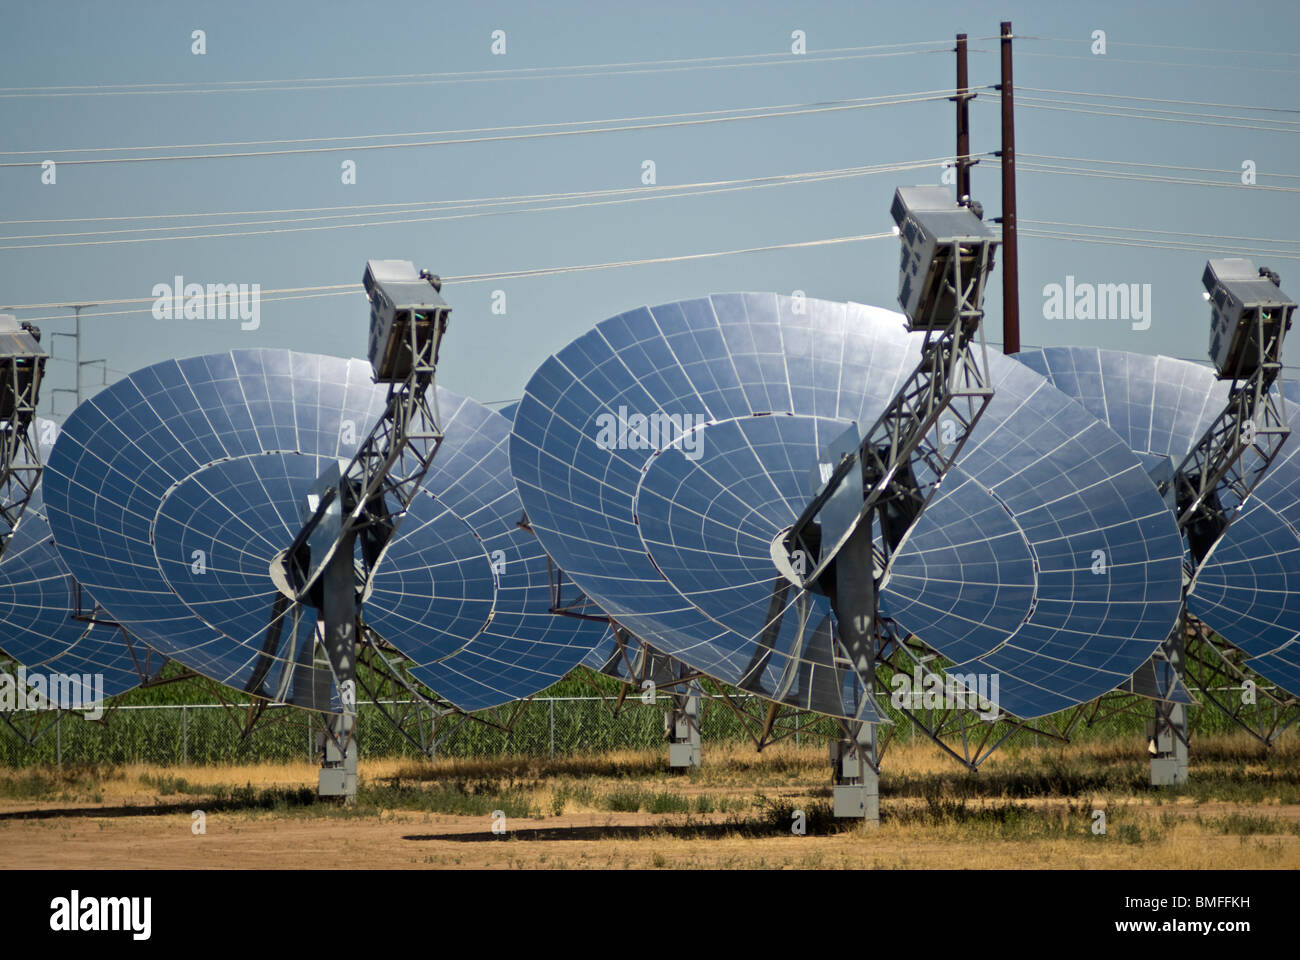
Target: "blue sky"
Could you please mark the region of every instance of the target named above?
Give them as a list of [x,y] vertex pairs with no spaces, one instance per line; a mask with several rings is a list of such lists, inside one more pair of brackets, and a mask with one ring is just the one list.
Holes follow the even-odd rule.
[[[1293,296],[1300,292],[1300,6],[1290,2],[1151,4],[944,3],[696,4],[29,3],[8,9],[0,47],[0,95],[0,124],[0,163],[94,156],[51,151],[356,136],[619,118],[905,94],[952,87],[951,52],[817,60],[823,50],[994,35],[1002,18],[1028,39],[1016,41],[1016,82],[1024,91],[1016,121],[1018,153],[1178,166],[1114,168],[1227,184],[1206,186],[1022,172],[1018,189],[1021,223],[1032,220],[1178,232],[1185,243],[1224,244],[1217,252],[1021,236],[1022,341],[1028,344],[1087,344],[1200,359],[1209,329],[1199,281],[1206,256],[1261,247]],[[141,298],[179,273],[188,281],[259,283],[266,290],[358,282],[369,258],[403,258],[447,276],[673,256],[887,231],[894,186],[939,181],[939,167],[712,195],[475,218],[198,239],[103,244],[141,234],[94,234],[94,244],[50,247],[44,234],[139,228],[150,221],[48,222],[69,219],[318,208],[639,187],[643,160],[654,160],[659,186],[949,157],[954,150],[952,104],[940,101],[735,122],[538,139],[377,150],[57,167],[57,183],[43,186],[38,165],[0,168],[0,306]],[[543,359],[605,317],[637,306],[724,291],[762,289],[895,307],[897,240],[889,239],[444,287],[454,311],[439,383],[487,402],[515,398]],[[347,356],[365,353],[366,313],[360,293],[263,303],[259,330],[241,331],[237,320],[155,320],[147,311],[98,317],[86,310],[84,355],[106,358],[113,376],[170,357],[252,346],[288,347]],[[1045,320],[1043,288],[1069,275],[1081,282],[1151,284],[1152,327],[1136,332],[1127,320]],[[601,76],[491,79],[481,71],[789,53],[793,30],[806,33],[808,54],[761,66],[596,72]],[[461,81],[215,93],[211,82],[452,72],[478,73]],[[1074,99],[1048,90],[1151,98],[1073,106],[1111,113],[1114,103],[1186,113],[1175,122],[1030,107],[1028,97]],[[205,92],[110,95],[99,85],[69,96],[32,96],[35,87],[180,82]],[[998,148],[997,95],[987,91],[972,107],[973,151]],[[971,39],[972,85],[997,81],[997,40]],[[998,168],[988,162],[974,171],[974,191],[992,217],[1000,212]],[[71,330],[70,310],[34,308],[19,311],[46,329]],[[72,366],[54,362],[42,410],[50,410],[50,387],[72,385]],[[990,339],[1000,339],[1000,280],[988,297]],[[1257,185],[1242,186],[1237,172],[1248,159],[1257,167]],[[1091,33],[1106,31],[1107,55],[1090,54]],[[340,163],[357,163],[356,185],[341,184]],[[506,31],[506,55],[491,54],[492,31]],[[506,315],[491,313],[492,292],[506,291]],[[206,54],[190,53],[194,29],[206,32]],[[1197,239],[1206,235],[1263,238],[1257,243]]]

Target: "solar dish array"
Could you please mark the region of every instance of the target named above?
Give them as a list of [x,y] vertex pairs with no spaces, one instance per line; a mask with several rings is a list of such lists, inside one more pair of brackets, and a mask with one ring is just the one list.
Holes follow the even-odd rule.
[[[375,575],[364,607],[367,624],[409,659],[413,675],[463,710],[483,709],[533,695],[581,663],[598,668],[614,650],[607,624],[552,615],[552,567],[638,639],[715,678],[790,705],[848,718],[881,719],[838,654],[828,598],[804,589],[776,563],[785,533],[817,489],[832,446],[867,430],[918,362],[922,334],[909,334],[900,315],[879,308],[762,294],[729,294],[638,309],[606,320],[541,365],[520,400],[498,413],[439,387],[437,399],[446,439]],[[286,703],[315,678],[314,621],[291,628],[269,572],[302,523],[304,493],[330,461],[346,461],[383,408],[386,392],[363,362],[278,350],[238,350],[152,365],[107,388],[73,412],[48,458],[43,482],[0,565],[0,614],[5,654],[33,669],[104,674],[106,696],[134,687],[148,646],[221,683]],[[1119,686],[1149,658],[1178,616],[1183,547],[1171,512],[1152,481],[1177,464],[1223,406],[1227,388],[1206,368],[1184,361],[1084,348],[1053,348],[1010,357],[988,353],[993,399],[931,503],[896,552],[883,580],[880,610],[962,672],[996,674],[1001,708],[1027,720],[1085,702]],[[1300,447],[1289,444],[1203,568],[1188,608],[1251,656],[1250,667],[1294,693],[1300,687]],[[1300,388],[1287,384],[1292,426],[1300,429]]]
[[[707,674],[791,704],[851,718],[855,692],[832,671],[831,616],[828,600],[790,584],[773,563],[774,546],[812,496],[812,481],[827,444],[851,426],[869,427],[918,360],[920,335],[907,335],[898,314],[859,305],[736,293],[640,309],[607,320],[545,362],[531,379],[515,416],[510,463],[530,520],[550,554],[579,587],[635,635]],[[1022,365],[993,355],[994,398],[961,460],[896,556],[881,601],[882,611],[958,665],[999,673],[1003,708],[1026,717],[1041,716],[1107,692],[1132,673],[1166,636],[1178,613],[1181,546],[1173,519],[1127,445],[1112,431]],[[1097,551],[1105,557],[1105,574],[1094,573]]]
[[[268,571],[299,529],[304,494],[330,460],[347,460],[382,409],[386,389],[373,383],[366,363],[279,350],[242,350],[157,364],[119,381],[79,407],[69,418],[45,472],[46,500],[61,554],[88,592],[119,622],[158,651],[223,684],[281,701],[292,701],[299,684],[312,683],[314,617],[294,631],[273,617],[278,594]],[[557,630],[537,595],[545,595],[546,565],[534,538],[513,526],[521,510],[506,471],[507,421],[474,402],[439,389],[446,441],[373,586],[368,622],[413,661],[413,674],[466,710],[495,705],[537,692],[573,667],[600,636],[597,628]]]
[[[1293,694],[1300,694],[1300,493],[1300,445],[1290,440],[1206,561],[1188,600],[1189,611],[1252,657],[1247,665]],[[1154,470],[1176,467],[1215,418],[1227,399],[1228,384],[1217,380],[1212,370],[1187,361],[1090,348],[1064,347],[1021,353],[1017,359],[1050,378],[1056,387],[1081,401],[1094,415],[1106,420]],[[1300,432],[1300,402],[1286,405],[1291,430]],[[1300,389],[1292,383],[1283,384],[1287,399],[1300,400]]]

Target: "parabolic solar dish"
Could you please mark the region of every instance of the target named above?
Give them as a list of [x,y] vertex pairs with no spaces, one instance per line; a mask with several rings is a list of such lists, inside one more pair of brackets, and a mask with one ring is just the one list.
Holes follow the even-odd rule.
[[[306,492],[329,462],[349,459],[383,408],[386,388],[374,384],[365,362],[278,350],[241,350],[156,364],[119,381],[79,407],[67,422],[46,469],[46,500],[61,555],[108,613],[158,649],[214,680],[276,701],[303,702],[294,692],[312,681],[313,624],[305,621],[296,634],[272,616],[277,595],[269,569],[297,533]],[[532,535],[513,527],[522,511],[509,479],[505,449],[509,423],[473,401],[438,390],[446,441],[378,571],[364,613],[368,623],[413,662],[413,674],[465,710],[491,706],[535,692],[581,659],[600,635],[572,621],[557,626],[546,612],[546,560]],[[530,605],[540,593],[539,614]]]
[[[1292,693],[1300,693],[1300,653],[1295,642],[1300,630],[1300,409],[1296,385],[1288,382],[1286,413],[1293,433],[1243,509],[1206,560],[1188,601],[1189,611],[1251,657],[1247,665]],[[1229,384],[1218,380],[1211,368],[1183,360],[1091,348],[1062,347],[1022,353],[1019,358],[1108,422],[1146,462],[1150,471],[1172,470],[1209,427],[1226,402]]]
[[[527,512],[545,547],[574,583],[636,636],[707,674],[803,708],[852,718],[852,684],[826,684],[830,655],[830,603],[791,584],[775,564],[776,545],[807,503],[823,448],[851,425],[868,428],[918,361],[921,336],[905,333],[901,315],[865,306],[755,294],[732,294],[643,308],[607,320],[545,362],[529,382],[515,418],[510,461]],[[1115,433],[1019,363],[991,354],[993,399],[955,469],[895,557],[881,600],[881,611],[966,671],[997,673],[1002,708],[1025,718],[1040,716],[1098,696],[1128,677],[1166,636],[1178,612],[1181,545],[1173,522],[1137,459]]]
[[[433,690],[466,711],[491,707],[539,693],[576,667],[609,630],[607,624],[550,614],[551,590],[547,555],[535,535],[518,525],[524,511],[509,470],[510,421],[478,403],[439,390],[446,437],[413,504],[377,572],[366,615],[369,625],[419,665],[411,671]],[[448,595],[444,585],[453,570],[452,581],[479,584]],[[489,605],[475,600],[486,588]]]
[[[129,645],[122,632],[111,625],[87,623],[94,611],[93,601],[83,595],[79,612],[75,585],[69,570],[56,552],[42,497],[43,485],[38,485],[0,562],[0,651],[29,670],[49,674],[64,674],[75,680],[69,694],[87,703],[125,692],[141,683],[142,671],[160,669],[164,660],[137,642]],[[52,421],[39,419],[35,425],[43,461],[48,457],[59,427]],[[85,687],[79,678],[87,674],[102,676]],[[80,611],[87,619],[76,619]]]

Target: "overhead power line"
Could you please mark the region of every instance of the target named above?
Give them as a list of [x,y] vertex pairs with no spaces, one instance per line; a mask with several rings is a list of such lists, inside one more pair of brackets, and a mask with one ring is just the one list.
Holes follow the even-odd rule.
[[1092,97],[1081,99],[1065,99],[1048,97],[1018,96],[1016,100],[1042,104],[1056,104],[1073,107],[1106,107],[1108,112],[1120,116],[1130,116],[1141,119],[1159,119],[1174,122],[1184,118],[1194,118],[1188,122],[1207,123],[1212,120],[1245,121],[1248,127],[1264,130],[1280,129],[1291,132],[1300,128],[1300,120],[1291,120],[1256,117],[1228,114],[1208,113],[1201,110],[1196,112],[1161,108],[1136,107],[1127,105],[1091,102],[1105,97]]
[[[75,158],[56,161],[64,165],[90,165],[206,159],[224,159],[397,149],[475,143],[527,140],[715,124],[868,109],[884,106],[947,100],[954,93],[948,89],[911,94],[769,106],[734,108],[710,111],[583,121],[567,121],[461,131],[440,131],[367,135],[362,138],[434,136],[438,139],[387,143],[356,143],[345,137],[329,138],[335,145],[268,150],[189,154],[162,154],[122,157]],[[187,149],[182,145],[177,147],[71,148],[75,153],[148,149]],[[0,161],[0,167],[41,166],[42,160]],[[512,129],[525,132],[474,136],[453,136],[449,134],[488,132]],[[43,156],[38,150],[4,155]],[[567,127],[580,126],[584,129],[538,130],[543,127]],[[274,143],[278,141],[254,141],[251,143]],[[241,146],[237,141],[227,146]]]
[[[800,241],[709,252],[576,265],[442,277],[444,284],[491,282],[513,279],[538,278],[572,273],[692,261],[771,251],[820,247],[893,237],[892,231],[855,235],[818,240]],[[347,283],[261,290],[261,303],[358,294],[363,292],[360,283]],[[6,310],[33,310],[68,309],[87,302],[87,297],[79,300],[9,305]],[[153,304],[157,298],[151,296],[132,298],[95,298],[95,303],[104,305]],[[83,313],[82,318],[129,315],[150,312],[151,308]],[[60,315],[22,318],[33,322],[66,319]]]
[[1216,253],[1252,257],[1270,257],[1289,260],[1300,260],[1300,250],[1252,249],[1225,246],[1221,244],[1164,239],[1160,240],[1145,240],[1135,237],[1078,232],[1042,230],[1026,226],[1022,231],[1022,235],[1048,239],[1098,244],[1142,247],[1148,249]]
[[[1107,40],[1107,46],[1112,46],[1183,50],[1181,51],[1258,56],[1271,56],[1300,58],[1300,53],[1289,51],[1248,50],[1216,47],[1212,48],[1172,44],[1117,40]],[[1016,39],[1033,41],[1088,44],[1092,43],[1092,37],[1063,38],[1016,34]],[[980,39],[999,39],[994,36]]]
[[[1204,115],[1172,111],[1163,112],[1157,111],[1136,112],[1141,109],[1101,103],[1093,104],[1082,102],[1023,96],[1017,90],[1016,107],[1021,108],[1117,118],[1156,121],[1165,123],[1253,130],[1263,132],[1300,133],[1300,122],[1245,117],[1235,118],[1254,122],[1225,122],[1210,115]],[[993,104],[992,100],[987,99],[979,102]]]
[[[218,223],[183,224],[41,234],[22,234],[0,237],[0,250],[12,250],[239,237],[445,221],[526,213],[554,212],[647,201],[690,198],[777,187],[830,182],[872,175],[935,167],[950,158],[931,159],[726,181],[555,194],[559,202],[539,203],[530,198],[494,198],[473,204],[444,207],[438,201],[421,209],[385,209],[374,211],[355,211],[296,218],[279,218]],[[242,228],[230,232],[180,233],[176,231],[212,230],[223,227]],[[87,236],[108,237],[104,239],[68,239]],[[308,226],[279,226],[309,222]],[[21,240],[36,240],[41,242],[10,243]]]
[[[1177,185],[1203,186],[1269,192],[1300,193],[1300,187],[1258,183],[1247,186],[1240,182],[1240,171],[1221,171],[1234,176],[1232,180],[1214,180],[1186,177],[1174,177],[1148,173],[1113,170],[1099,170],[1060,164],[1038,163],[1023,159],[1023,154],[1017,157],[1017,173],[1026,173],[1064,175],[1097,178],[1120,181],[1128,181],[1162,183]],[[987,162],[998,164],[995,156]]]
[[35,156],[46,158],[67,154],[104,153],[169,150],[186,150],[310,144],[337,144],[343,149],[360,142],[388,138],[441,137],[468,134],[484,134],[650,121],[719,117],[727,114],[853,105],[889,105],[896,102],[909,102],[916,97],[941,98],[952,95],[952,91],[936,89],[924,91],[797,103],[788,103],[659,114],[476,127],[320,137],[198,142],[194,143],[62,148],[38,150],[0,151],[0,157]]
[[[1114,166],[1127,166],[1228,174],[1237,177],[1241,170],[1199,167],[1177,164],[1095,158],[1090,158],[1017,152],[1017,158],[1027,158],[1081,162]],[[1300,179],[1300,174],[1289,174],[1267,171],[1258,175],[1289,179]]]
[[[683,58],[592,64],[423,73],[254,80],[132,82],[0,88],[0,98],[243,93],[431,85],[532,80],[596,78],[705,70],[716,70],[825,63],[947,52],[953,48],[951,39],[825,49],[799,55],[781,51],[696,58]],[[898,49],[906,47],[928,47],[914,50]]]
[[1240,71],[1291,74],[1300,74],[1300,70],[1283,68],[1253,66],[1245,63],[1228,63],[1220,64],[1177,62],[1144,59],[1122,58],[1105,55],[1076,55],[1053,53],[1040,53],[1031,51],[1017,50],[1015,56],[1065,60],[1089,61],[1102,65],[1108,63],[1120,63],[1153,66],[1192,68],[1199,71],[1208,70],[1235,70]]
[[1143,228],[1108,225],[1088,224],[1046,220],[1034,220],[1021,218],[1019,223],[1115,231],[1132,233],[1163,234],[1178,237],[1186,237],[1202,239],[1236,240],[1260,243],[1286,244],[1300,246],[1300,239],[1279,239],[1171,231],[1158,228]]
[[1037,88],[1016,84],[1016,92],[1051,93],[1069,95],[1079,97],[1089,97],[1116,100],[1127,100],[1154,103],[1167,103],[1181,105],[1253,110],[1255,111],[1300,114],[1300,108],[1289,108],[1218,102],[1146,97],[1131,95],[1069,90],[1050,88]]

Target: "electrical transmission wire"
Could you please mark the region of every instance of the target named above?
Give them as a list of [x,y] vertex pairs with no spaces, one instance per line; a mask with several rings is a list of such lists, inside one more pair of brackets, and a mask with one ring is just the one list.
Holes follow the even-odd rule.
[[909,102],[916,97],[934,97],[940,99],[952,95],[953,91],[942,89],[924,91],[798,103],[788,103],[697,111],[564,121],[551,121],[534,123],[356,135],[339,135],[324,137],[290,138],[147,145],[67,148],[39,150],[0,151],[2,156],[36,156],[47,157],[68,153],[81,154],[85,153],[204,149],[218,147],[276,146],[321,143],[347,144],[384,138],[439,137],[464,134],[480,134],[535,130],[546,128],[715,117],[725,114],[847,105],[890,105],[896,102]]
[[[552,212],[657,200],[691,198],[775,187],[832,182],[858,177],[934,167],[951,158],[930,159],[727,181],[704,182],[677,186],[638,187],[555,195],[572,198],[566,202],[540,204],[528,199],[495,198],[476,205],[445,208],[436,205],[422,212],[437,211],[428,216],[412,216],[420,210],[388,210],[331,214],[320,216],[188,225],[166,225],[106,230],[0,236],[0,250],[41,249],[52,247],[92,246],[184,240],[241,237],[417,223],[437,222],[524,213]],[[179,234],[174,231],[211,229],[225,226],[265,228],[236,230],[232,232]],[[74,240],[66,238],[109,235],[151,233],[151,235],[89,240]],[[315,222],[378,216],[386,219],[323,223]],[[311,226],[266,226],[313,221]],[[18,240],[41,240],[36,243],[9,243]]]
[[1018,232],[1022,236],[1076,242],[1137,247],[1175,251],[1206,252],[1260,257],[1264,256],[1290,260],[1300,260],[1300,250],[1250,249],[1228,247],[1218,244],[1166,239],[1155,241],[1126,236],[1063,231],[1051,231],[1022,226]]
[[1091,224],[1044,220],[1033,220],[1019,217],[1019,223],[1117,231],[1133,233],[1164,234],[1176,237],[1189,237],[1202,239],[1235,240],[1262,243],[1287,244],[1300,246],[1300,240],[1262,238],[1243,236],[1180,232],[1154,228],[1144,228]]
[[938,157],[928,161],[912,161],[831,169],[806,173],[784,174],[719,181],[703,181],[681,184],[642,185],[625,187],[470,198],[383,202],[288,208],[275,208],[113,216],[0,220],[0,225],[15,225],[57,223],[129,222],[148,220],[254,216],[301,213],[329,213],[341,211],[361,211],[356,215],[368,215],[364,211],[380,213],[400,212],[408,208],[463,209],[496,205],[674,191],[693,187],[718,186],[764,181],[797,180],[805,176],[905,168],[912,164],[952,162],[953,157]]
[[1159,119],[1177,123],[1182,118],[1195,118],[1193,122],[1200,123],[1211,120],[1228,120],[1247,121],[1247,127],[1266,131],[1277,129],[1292,133],[1300,128],[1300,120],[1289,120],[1214,113],[1184,111],[1165,108],[1134,107],[1126,105],[1089,102],[1105,99],[1104,95],[1090,95],[1086,98],[1071,100],[1047,97],[1023,96],[1017,90],[1017,102],[1027,101],[1032,103],[1065,105],[1072,107],[1106,107],[1108,111],[1118,116],[1130,116],[1141,119]]
[[[1214,53],[1259,56],[1274,56],[1300,58],[1300,53],[1289,51],[1276,51],[1248,50],[1216,47],[1212,48],[1170,44],[1130,41],[1108,41],[1107,46],[1128,46],[1146,48],[1169,49],[1193,52],[1210,52]],[[1063,38],[1016,34],[1014,39],[1047,42],[1074,43],[1090,44],[1093,38]],[[997,35],[979,39],[1000,39]]]
[[[329,146],[192,154],[169,154],[121,157],[76,158],[56,161],[65,165],[89,165],[207,159],[228,159],[396,149],[476,143],[530,140],[607,133],[694,126],[868,109],[876,107],[947,100],[954,94],[950,89],[918,93],[798,104],[736,108],[701,112],[522,125],[518,127],[479,128],[484,131],[519,129],[528,132],[475,136],[443,136],[457,131],[364,135],[370,139],[382,137],[438,136],[438,139],[396,143],[341,143]],[[173,148],[163,146],[71,149],[75,152],[148,149],[186,149],[186,144]],[[0,161],[0,167],[40,167],[42,160]],[[534,128],[585,125],[585,129],[538,130]],[[22,151],[23,155],[41,155],[39,151]],[[323,138],[342,142],[349,138]],[[278,141],[253,141],[272,144]]]
[[[718,70],[862,60],[948,52],[954,47],[951,39],[825,49],[801,55],[778,51],[767,53],[594,64],[428,73],[257,80],[135,82],[0,88],[0,98],[200,94],[325,90],[531,80],[596,78],[705,70]],[[900,47],[926,47],[930,49],[904,50]]]
[[[1300,193],[1300,187],[1258,183],[1247,185],[1240,183],[1240,171],[1221,171],[1234,176],[1233,181],[1223,181],[1185,177],[1173,177],[1154,174],[1113,170],[1098,170],[1059,164],[1035,163],[1018,157],[1016,165],[1017,173],[1040,173],[1098,178],[1112,180],[1160,183],[1180,185],[1243,189],[1254,191],[1294,193]],[[997,165],[1001,161],[996,157],[992,157],[987,162]],[[1103,163],[1110,161],[1087,161]]]
[[[1243,117],[1237,119],[1258,121],[1254,123],[1225,122],[1202,115],[1181,112],[1135,112],[1140,109],[1100,103],[1092,104],[1081,102],[1016,95],[1016,108],[1021,108],[1117,118],[1158,121],[1166,123],[1253,130],[1263,132],[1300,133],[1300,122]],[[994,100],[974,101],[994,105]]]
[[1015,56],[1067,60],[1135,64],[1149,66],[1184,67],[1198,70],[1234,70],[1252,72],[1292,74],[1300,74],[1300,70],[1284,68],[1252,66],[1244,63],[1214,64],[1164,61],[1145,59],[1119,58],[1106,55],[1075,55],[1052,53],[1042,53],[1018,50]]
[[1018,94],[1024,91],[1039,93],[1048,93],[1119,100],[1128,100],[1152,103],[1165,103],[1181,105],[1251,110],[1255,111],[1300,114],[1300,108],[1271,107],[1256,105],[1175,99],[1144,97],[1129,95],[1047,88],[1029,87],[1017,84],[1014,91]]
[[[893,230],[879,233],[855,235],[808,241],[799,241],[717,251],[567,266],[537,268],[442,277],[443,284],[494,282],[513,279],[529,279],[592,271],[693,261],[779,250],[804,249],[894,237]],[[363,293],[360,283],[347,283],[261,290],[260,303],[350,295]],[[9,305],[6,310],[32,310],[69,309],[92,300],[98,305],[153,304],[159,298],[151,296],[132,298],[82,298],[78,300]],[[82,313],[82,320],[98,317],[131,315],[151,312],[152,307],[136,309]],[[31,322],[68,319],[63,314],[22,318]]]
[[[1028,158],[1092,163],[1096,164],[1129,166],[1228,174],[1235,176],[1239,175],[1240,170],[1198,167],[1178,164],[1079,157],[1028,153],[1017,151],[1017,159]],[[1289,179],[1300,179],[1300,174],[1291,174],[1267,172],[1259,175]]]

